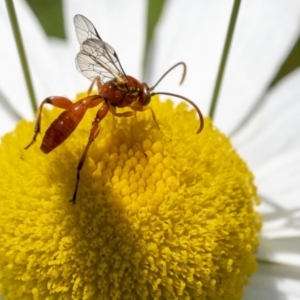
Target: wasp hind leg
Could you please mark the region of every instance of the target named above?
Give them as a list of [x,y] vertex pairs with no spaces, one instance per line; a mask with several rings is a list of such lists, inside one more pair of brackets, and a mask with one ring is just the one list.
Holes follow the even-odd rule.
[[72,199],[69,201],[75,204],[76,202],[77,192],[80,179],[80,173],[85,161],[89,148],[92,143],[96,138],[98,135],[100,131],[99,124],[101,120],[105,117],[109,110],[109,107],[105,102],[100,109],[99,109],[93,122],[92,121],[92,126],[90,132],[89,138],[83,153],[78,164],[77,168],[76,183],[75,188]]
[[40,133],[42,112],[45,103],[46,104],[50,104],[54,106],[59,108],[66,109],[71,105],[74,103],[70,100],[66,98],[57,96],[51,96],[53,97],[48,97],[44,100],[42,102],[39,107],[38,112],[36,118],[34,129],[34,135],[31,141],[24,149],[28,149],[36,140],[37,135]]

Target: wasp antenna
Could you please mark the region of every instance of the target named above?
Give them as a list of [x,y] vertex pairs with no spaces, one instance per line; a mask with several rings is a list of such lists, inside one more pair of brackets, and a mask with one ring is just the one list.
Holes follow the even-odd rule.
[[165,76],[175,68],[180,65],[184,66],[183,67],[183,72],[182,77],[180,82],[180,86],[182,84],[185,78],[186,74],[186,70],[187,68],[185,63],[184,62],[180,62],[176,64],[166,71],[157,82],[154,86],[150,88],[150,91],[154,90],[156,86],[160,83]]
[[200,110],[196,104],[194,102],[187,98],[183,96],[177,94],[162,92],[158,92],[156,93],[151,93],[151,97],[155,95],[166,95],[176,97],[182,99],[190,104],[194,107],[197,112],[199,116],[200,124],[199,128],[196,133],[197,134],[198,134],[203,130],[204,124],[204,119],[202,114]]

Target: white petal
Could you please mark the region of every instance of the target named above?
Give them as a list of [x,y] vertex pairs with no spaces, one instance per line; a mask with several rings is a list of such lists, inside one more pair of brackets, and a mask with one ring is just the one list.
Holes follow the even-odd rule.
[[12,131],[15,126],[16,120],[12,117],[4,110],[1,107],[0,109],[0,137],[6,133],[7,132]]
[[[0,5],[0,38],[1,42],[0,53],[0,64],[1,66],[0,71],[1,93],[6,98],[10,100],[15,98],[15,103],[11,105],[20,112],[24,113],[24,115],[31,116],[31,111],[28,94],[25,85],[24,77],[23,77],[15,42],[9,20],[5,2],[1,0]],[[0,136],[7,131],[12,130],[15,122],[15,119],[10,116],[7,111],[0,107]],[[30,16],[30,12],[24,9],[24,15]],[[28,28],[31,26],[26,24],[25,27]]]
[[[246,113],[253,103],[261,94],[275,73],[280,63],[286,56],[299,34],[300,1],[296,0],[279,1],[267,0],[250,0],[241,2],[241,6],[236,29],[225,76],[225,80],[222,87],[215,122],[225,132],[229,132]],[[233,1],[192,1],[186,2],[178,0],[173,0],[168,2],[155,36],[152,62],[151,83],[166,69],[173,64],[182,60],[188,64],[188,75],[182,88],[176,90],[176,86],[179,79],[180,73],[175,74],[161,83],[159,90],[177,91],[198,103],[203,112],[207,113],[216,76],[232,6]]]
[[245,158],[252,168],[263,165],[267,161],[274,158],[274,156],[300,146],[300,136],[299,132],[300,124],[300,120],[299,116],[300,112],[300,71],[299,69],[290,75],[267,95],[265,101],[249,124],[242,129],[237,135],[232,138],[240,153]]
[[[16,1],[15,4],[16,11],[23,40],[35,91],[39,103],[47,96],[54,94],[59,94],[63,93],[64,81],[62,78],[59,66],[56,64],[55,59],[52,53],[47,39],[38,22],[32,12],[24,1]],[[9,99],[11,103],[22,116],[29,118],[33,118],[28,94],[15,43],[5,4],[2,0],[0,6],[0,25],[1,29],[0,34],[1,45],[0,50],[0,72],[1,92]],[[1,119],[0,127],[2,133],[8,129],[5,122]]]
[[300,69],[289,76],[268,95],[265,102],[253,119],[233,140],[241,156],[246,160],[256,176],[256,183],[262,196],[262,205],[258,209],[262,214],[264,221],[264,225],[261,237],[261,244],[258,254],[258,258],[279,263],[296,264],[300,265],[300,253],[299,249],[300,241],[300,163],[300,136],[299,132],[300,124],[300,84]]
[[[299,237],[291,238],[283,238],[273,239],[262,237],[260,243],[256,257],[260,260],[268,262],[273,262],[279,264],[283,264],[293,266],[298,266],[300,273],[300,258],[299,249],[300,241]],[[299,215],[298,218],[299,220]]]
[[247,162],[256,175],[257,183],[260,189],[260,193],[268,199],[272,199],[277,206],[282,207],[288,210],[294,209],[300,206],[297,200],[300,196],[300,153],[299,149],[300,145],[300,137],[299,133],[300,123],[300,104],[299,100],[300,96],[300,70],[295,72],[291,75],[269,95],[267,100],[253,119],[251,123],[236,136],[234,136],[233,141],[240,154]]
[[187,2],[179,0],[167,1],[167,2],[154,36],[154,38],[147,80],[150,86],[154,84],[163,73],[171,66],[180,61],[187,63],[187,75],[184,84],[180,87],[178,87],[182,71],[180,70],[171,72],[159,85],[157,90],[178,93],[190,98],[198,104],[204,113],[208,111],[208,100],[211,95],[221,52],[226,32],[226,27],[231,7],[227,1],[191,1]]
[[259,262],[258,272],[252,277],[250,281],[250,285],[245,288],[245,294],[243,298],[245,300],[251,300],[255,299],[262,300],[300,300],[300,274],[299,267],[288,266]]

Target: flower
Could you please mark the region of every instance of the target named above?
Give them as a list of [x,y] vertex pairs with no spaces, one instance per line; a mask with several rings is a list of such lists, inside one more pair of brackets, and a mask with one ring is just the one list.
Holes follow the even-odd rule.
[[[258,272],[254,277],[250,287],[246,289],[246,299],[258,298],[262,299],[283,297],[287,299],[294,299],[299,296],[298,286],[300,279],[296,265],[299,261],[299,226],[296,221],[299,216],[299,160],[299,117],[299,71],[295,71],[267,95],[267,100],[248,126],[243,128],[231,140],[255,173],[262,200],[261,211],[265,220],[258,255],[261,259]],[[284,1],[274,4],[272,0],[260,1],[242,2],[238,22],[217,110],[216,123],[225,133],[229,133],[247,113],[253,102],[260,96],[297,37],[298,29],[299,1],[295,0]],[[160,23],[155,36],[160,38],[156,40],[151,62],[152,71],[148,81],[151,85],[159,75],[175,62],[182,60],[188,63],[188,76],[179,93],[196,101],[205,114],[207,110],[232,3],[221,1],[215,3],[201,1],[180,7],[180,1],[169,1],[161,20],[167,20]],[[54,58],[49,48],[48,41],[36,30],[40,27],[33,24],[34,18],[29,15],[21,1],[16,3],[19,18],[23,18],[22,27],[25,37],[30,32],[30,39],[25,39],[31,63],[31,68],[40,100],[49,95],[71,95],[85,88],[86,81],[76,73],[74,65],[75,48],[79,46],[75,42],[74,29],[71,22],[66,21],[70,38],[70,47],[55,44],[56,54]],[[145,2],[137,1],[129,7],[114,1],[101,6],[65,1],[66,20],[71,20],[76,12],[85,15],[93,21],[102,36],[116,49],[126,71],[138,78],[142,52],[143,26],[145,18]],[[15,96],[9,98],[14,101],[13,105],[28,118],[31,117],[22,75],[18,73],[19,67],[15,47],[9,30],[0,30],[0,39],[5,42],[0,48],[1,67],[0,74],[2,94]],[[0,131],[5,132],[14,123],[3,110],[0,110]],[[178,78],[172,78],[171,74],[160,86],[160,90],[173,91]],[[5,3],[0,3],[1,28],[9,28],[5,22],[7,15],[3,7]],[[120,30],[120,24],[128,24],[129,30]],[[182,23],[182,10],[187,17]],[[133,55],[130,51],[136,51]]]
[[[139,113],[137,118],[117,118],[110,115],[101,122],[101,137],[94,142],[90,150],[80,183],[77,204],[73,205],[68,202],[74,189],[75,167],[87,140],[88,128],[96,112],[90,110],[80,126],[66,142],[48,156],[42,153],[36,144],[26,151],[20,152],[20,144],[25,145],[32,133],[33,122],[21,121],[14,132],[4,136],[0,152],[2,164],[0,179],[1,218],[0,279],[2,286],[1,291],[7,299],[81,299],[203,299],[211,298],[240,299],[246,279],[257,269],[254,254],[258,244],[259,216],[252,207],[258,200],[252,174],[233,149],[228,139],[212,126],[210,120],[206,118],[204,131],[199,135],[194,134],[198,124],[195,113],[187,110],[187,105],[181,104],[175,108],[171,100],[161,104],[156,98],[151,105],[160,123],[163,133],[152,122],[151,113]],[[43,127],[47,127],[59,110],[45,111]]]

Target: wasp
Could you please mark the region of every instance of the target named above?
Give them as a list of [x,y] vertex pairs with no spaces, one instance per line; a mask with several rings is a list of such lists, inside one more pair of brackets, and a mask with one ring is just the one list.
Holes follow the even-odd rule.
[[[197,134],[202,131],[204,124],[203,117],[199,108],[192,101],[185,97],[176,94],[163,92],[152,92],[155,88],[167,74],[175,68],[181,65],[184,70],[180,84],[183,82],[186,72],[186,65],[182,61],[176,64],[163,74],[156,84],[151,87],[126,74],[123,69],[117,54],[115,50],[108,44],[102,40],[93,24],[85,17],[77,14],[74,18],[75,31],[80,45],[80,50],[75,59],[77,70],[90,80],[91,84],[88,90],[87,96],[74,103],[65,97],[55,96],[48,97],[41,102],[37,113],[32,141],[24,148],[27,149],[36,141],[37,136],[40,132],[41,124],[42,111],[45,104],[49,104],[65,110],[52,123],[46,131],[40,148],[45,154],[49,153],[61,144],[69,137],[79,124],[88,109],[100,106],[92,123],[88,140],[77,167],[76,183],[72,199],[69,202],[76,203],[77,192],[80,179],[80,173],[85,161],[90,146],[100,132],[99,123],[104,119],[108,112],[112,113],[115,117],[128,117],[135,116],[136,112],[142,112],[150,109],[153,120],[159,128],[155,115],[149,104],[152,96],[159,94],[172,96],[180,98],[192,105],[198,113],[200,121],[200,125]],[[123,108],[125,107],[130,110],[123,112],[118,112],[116,108]],[[98,94],[91,94],[95,85]]]

